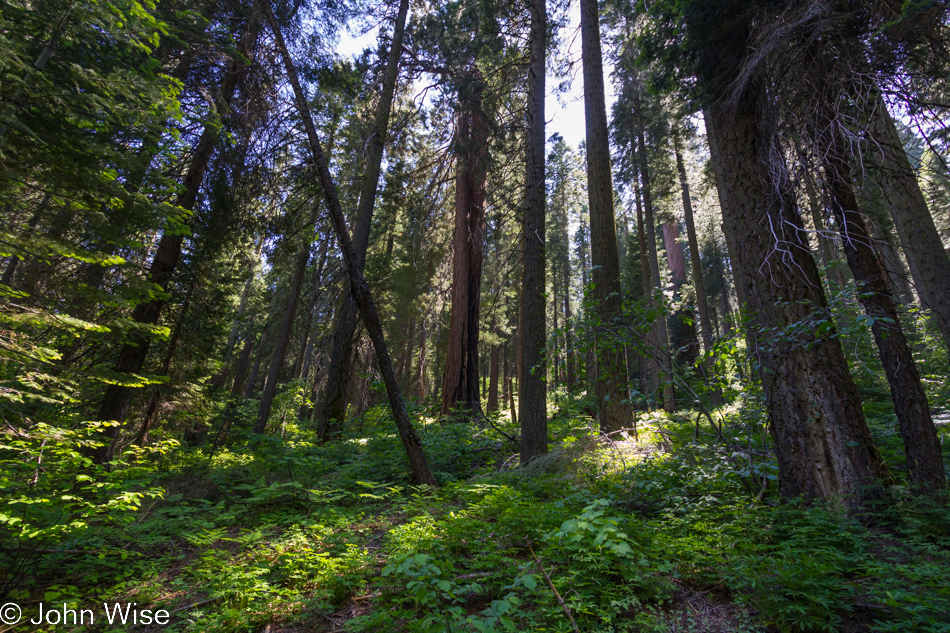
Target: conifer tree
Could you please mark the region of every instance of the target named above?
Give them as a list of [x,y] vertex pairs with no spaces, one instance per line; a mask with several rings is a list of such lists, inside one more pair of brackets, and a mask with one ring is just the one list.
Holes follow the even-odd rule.
[[[596,0],[581,0],[581,23],[588,180],[592,268],[592,277],[601,323],[607,327],[620,317],[621,296],[619,261],[613,201],[613,189],[604,90],[603,61],[601,51],[600,18]],[[631,426],[631,417],[628,405],[626,357],[614,342],[600,345],[597,354],[597,374],[596,389],[600,412],[600,427],[603,432],[614,432]]]

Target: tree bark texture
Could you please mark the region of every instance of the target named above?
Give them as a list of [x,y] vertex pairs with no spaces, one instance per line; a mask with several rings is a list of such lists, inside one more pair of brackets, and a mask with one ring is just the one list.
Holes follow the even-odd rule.
[[[621,317],[621,291],[616,227],[614,214],[612,176],[605,99],[598,2],[594,0],[581,0],[580,4],[587,157],[588,197],[591,231],[592,278],[602,324],[608,328]],[[614,340],[598,346],[596,391],[599,405],[600,428],[602,432],[612,432],[631,427],[632,419],[628,404],[627,371],[623,346]]]
[[545,62],[547,14],[545,0],[532,0],[530,5],[531,23],[529,46],[530,56],[528,72],[528,82],[525,196],[522,241],[524,250],[523,261],[520,342],[522,363],[519,379],[520,386],[519,415],[521,424],[520,462],[523,467],[533,459],[548,452],[545,350],[546,345],[545,248],[546,195],[545,178]]
[[437,485],[411,421],[393,369],[392,361],[385,342],[381,323],[368,286],[361,272],[357,255],[346,226],[345,218],[327,160],[316,132],[306,96],[302,89],[294,65],[271,7],[268,2],[265,7],[286,72],[294,92],[296,106],[303,122],[332,223],[336,232],[350,284],[350,291],[353,296],[361,318],[373,343],[380,369],[388,394],[396,428],[408,457],[414,480],[417,484]]
[[912,305],[915,299],[907,273],[894,242],[891,234],[872,210],[866,214],[875,252],[882,266],[887,274],[886,280],[889,291],[898,303],[908,306]]
[[877,256],[863,217],[859,211],[850,173],[850,165],[843,151],[843,140],[836,134],[822,153],[827,161],[826,176],[834,214],[838,225],[847,260],[858,287],[858,297],[867,316],[873,320],[871,328],[888,381],[904,445],[910,479],[917,489],[930,493],[945,491],[947,484],[939,438],[931,416],[928,401],[912,353],[901,326],[895,301],[888,286],[886,272]]
[[[858,393],[839,342],[825,315],[826,304],[818,270],[804,238],[804,227],[786,182],[777,182],[775,172],[785,169],[782,151],[771,145],[760,126],[759,100],[764,97],[758,83],[751,84],[730,109],[718,103],[707,111],[707,128],[732,264],[752,321],[749,336],[762,379],[779,466],[780,488],[784,496],[834,500],[852,508],[858,506],[885,472],[864,417]],[[790,333],[776,341],[771,331]],[[775,195],[776,188],[786,195]]]
[[[457,119],[456,150],[455,227],[453,245],[453,278],[449,336],[443,381],[441,413],[446,416],[458,407],[474,412],[480,407],[478,384],[478,338],[482,270],[486,184],[488,128],[481,112],[480,97],[475,102],[463,104]],[[480,82],[479,78],[473,76],[471,81]]]

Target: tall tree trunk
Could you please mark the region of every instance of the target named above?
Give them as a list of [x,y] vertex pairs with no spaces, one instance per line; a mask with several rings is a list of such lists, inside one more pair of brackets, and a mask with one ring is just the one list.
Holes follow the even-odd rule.
[[[330,233],[321,243],[318,267],[314,279],[312,292],[313,296],[308,311],[308,319],[315,319],[321,308],[318,301],[323,287],[325,270],[330,247],[333,241],[333,237]],[[310,336],[303,351],[303,361],[299,376],[305,381],[309,380],[311,366],[314,362],[314,345],[315,336]],[[307,421],[311,415],[311,406],[304,402],[298,410],[298,419]],[[317,402],[317,389],[318,381],[316,378],[312,381],[311,402]]]
[[248,337],[239,356],[237,364],[235,368],[234,380],[230,390],[233,397],[239,397],[243,392],[243,386],[248,377],[248,368],[253,350],[254,346],[253,340]]
[[840,291],[846,287],[847,281],[843,271],[837,262],[838,258],[836,253],[834,240],[826,232],[822,215],[821,198],[817,195],[811,174],[806,173],[804,178],[806,195],[808,199],[810,212],[821,254],[822,264],[828,271],[828,277],[832,291]]
[[248,275],[239,302],[239,304],[226,345],[224,358],[225,362],[229,362],[233,353],[233,349],[238,337],[241,321],[249,298],[254,279],[256,278],[256,269],[263,245],[262,239],[260,246],[257,250],[255,258],[248,261]]
[[419,402],[424,401],[426,396],[425,382],[426,372],[427,348],[427,331],[425,318],[423,321],[420,336],[420,340],[419,359],[416,382],[417,388],[417,398]]
[[[190,211],[194,209],[205,173],[219,138],[219,119],[206,124],[199,139],[182,184],[182,190],[175,205]],[[257,40],[258,26],[257,16],[252,14],[238,47],[238,54],[230,63],[219,88],[220,100],[216,103],[220,116],[226,116],[231,101],[247,70],[246,60],[250,58]],[[147,282],[166,291],[177,266],[181,254],[184,236],[181,232],[165,232],[160,240],[149,269]],[[128,386],[113,384],[107,387],[99,408],[96,420],[121,422],[126,418],[134,389]],[[147,337],[139,336],[133,341],[122,346],[114,371],[123,374],[135,374],[140,372],[148,352],[150,341]],[[165,300],[160,297],[141,302],[133,311],[132,320],[138,323],[152,325],[158,322]],[[111,462],[119,435],[119,425],[109,426],[104,435],[104,445],[91,452],[95,463]]]
[[[402,53],[405,27],[410,0],[400,0],[385,72],[374,123],[368,142],[366,164],[362,178],[353,243],[357,268],[362,275],[370,235],[383,153],[387,135],[400,58]],[[358,313],[357,307],[350,293],[346,291],[334,323],[334,332],[324,400],[319,410],[318,437],[325,442],[335,430],[334,423],[344,420],[348,377]]]
[[[586,220],[582,213],[579,219],[581,225],[578,235],[578,244],[581,266],[581,274],[583,291],[586,298],[588,292],[590,263],[588,249],[588,241],[584,229],[589,229],[589,214]],[[584,364],[585,376],[585,382],[588,393],[593,393],[596,383],[596,358],[593,350],[589,346],[585,354]]]
[[264,359],[265,348],[270,327],[268,323],[264,328],[261,334],[254,363],[244,392],[244,396],[247,400],[253,397],[256,389],[257,380],[260,374],[261,365]]
[[333,225],[337,235],[350,285],[350,289],[362,320],[372,341],[389,398],[396,428],[408,457],[414,480],[417,484],[436,485],[420,442],[410,419],[402,394],[396,381],[391,359],[385,342],[381,323],[368,286],[361,272],[357,255],[346,226],[345,218],[327,160],[317,135],[306,97],[301,87],[296,71],[270,4],[266,3],[265,8],[286,71],[294,92],[296,106],[305,127],[308,140]]
[[508,340],[506,338],[502,348],[502,391],[503,389],[502,398],[503,400],[507,401],[508,393],[507,391],[508,387],[509,367]]
[[[226,384],[227,378],[230,372],[230,365],[240,329],[241,322],[256,274],[256,270],[257,258],[248,261],[249,273],[243,288],[237,311],[235,315],[226,345],[224,356],[224,363],[221,369],[212,379],[211,384],[221,389]],[[259,258],[261,250],[257,250],[257,257]],[[263,246],[263,240],[260,245]]]
[[[634,92],[634,113],[637,123],[638,145],[638,160],[641,179],[641,190],[643,201],[646,256],[650,267],[650,286],[646,296],[651,297],[655,289],[661,289],[661,282],[655,228],[656,224],[653,212],[652,192],[645,139],[645,129],[643,120],[639,85]],[[672,373],[672,358],[669,348],[669,336],[665,317],[661,316],[654,321],[651,331],[651,337],[657,364],[664,372],[663,399],[663,409],[670,413],[675,411],[675,395],[671,381]],[[656,376],[659,384],[660,376]]]
[[[703,342],[703,349],[706,354],[710,354],[712,350],[713,331],[710,319],[710,312],[705,287],[692,206],[687,176],[679,145],[679,135],[674,133],[673,137],[675,158],[681,189],[690,258],[691,270]],[[713,406],[720,406],[723,402],[721,387],[715,386],[710,392],[710,401]],[[709,369],[715,361],[711,356],[708,361],[703,363],[703,370],[707,376],[711,373]]]
[[[552,304],[553,334],[551,338],[547,341],[551,348],[546,352],[548,357],[554,359],[551,367],[552,377],[552,383],[557,387],[560,383],[560,348],[558,332],[559,328],[558,318],[559,312],[559,290],[557,270],[555,267],[552,272]],[[557,402],[557,394],[555,391],[555,405]]]
[[[764,100],[760,84],[753,82],[731,109],[718,104],[710,108],[706,120],[723,217],[723,229],[729,244],[737,283],[745,286],[738,293],[749,309],[753,325],[749,333],[752,353],[758,357],[779,467],[781,492],[788,497],[801,496],[839,501],[852,508],[860,504],[886,472],[866,424],[859,396],[838,339],[831,327],[817,336],[810,327],[806,340],[759,340],[758,329],[780,332],[827,309],[817,268],[804,239],[804,228],[792,195],[774,196],[776,190],[788,192],[790,183],[775,181],[777,169],[783,168],[781,150],[770,145],[760,126],[758,104]],[[716,68],[727,62],[716,56]]]
[[305,237],[301,242],[295,263],[281,320],[277,331],[277,335],[268,373],[261,396],[254,432],[260,434],[265,432],[273,401],[276,394],[280,371],[283,367],[286,354],[290,341],[307,267],[310,257],[312,228],[319,205],[315,202],[304,230]]
[[456,158],[455,227],[453,245],[453,278],[449,336],[442,392],[442,414],[447,415],[458,407],[474,412],[480,409],[478,382],[478,340],[486,184],[488,127],[481,113],[481,80],[476,70],[468,75],[465,88],[473,93],[471,102],[461,104],[462,110],[457,119]]
[[[644,221],[641,199],[641,190],[638,177],[634,176],[634,189],[637,223],[637,235],[640,267],[641,291],[644,298],[648,300],[652,296],[650,259],[647,251]],[[647,408],[651,407],[649,403],[659,386],[659,369],[658,356],[659,352],[655,344],[654,331],[651,325],[651,332],[648,339],[655,353],[645,355],[641,353],[640,357],[639,370],[641,386],[644,394],[650,394],[647,404]]]
[[317,291],[314,289],[311,296],[304,309],[304,326],[302,334],[300,338],[298,350],[294,358],[294,362],[293,369],[291,373],[291,380],[298,380],[303,374],[303,372],[309,352],[312,348],[311,334],[314,318],[314,311],[316,304],[316,297]]
[[910,478],[916,488],[931,493],[945,492],[947,483],[938,435],[932,420],[926,395],[912,353],[901,326],[895,302],[888,287],[886,273],[875,253],[864,219],[859,211],[851,179],[850,166],[844,154],[843,140],[837,134],[822,153],[827,161],[826,176],[834,214],[840,231],[848,263],[858,287],[858,296],[867,316],[873,320],[871,328],[888,381],[904,444]]
[[525,466],[533,459],[548,452],[545,350],[546,346],[545,247],[546,196],[545,165],[545,120],[544,116],[547,21],[546,0],[532,0],[530,4],[531,24],[530,30],[528,79],[525,196],[522,227],[523,267],[519,341],[521,358],[519,412],[521,433],[520,446],[520,464]]
[[[699,355],[698,344],[698,338],[693,320],[692,310],[684,306],[674,313],[668,323],[671,348],[677,352],[676,360],[683,365],[691,365],[695,363]],[[679,225],[675,219],[668,219],[662,226],[663,241],[667,256],[667,260],[671,275],[671,283],[674,293],[674,299],[682,300],[682,288],[687,280],[685,254],[679,239]]]
[[[152,390],[144,418],[134,441],[137,446],[144,447],[148,439],[148,435],[156,420],[163,395],[165,385],[155,385]],[[162,364],[161,375],[169,376],[171,364],[178,347],[185,319],[188,312],[190,300],[189,296],[183,304],[173,332],[169,340],[168,347]],[[193,288],[188,292],[191,295]]]
[[487,411],[491,413],[498,410],[499,395],[498,391],[499,385],[499,355],[500,357],[499,347],[496,343],[491,346],[490,358],[489,381],[487,404]]
[[563,297],[565,340],[565,371],[566,385],[568,393],[573,393],[575,386],[575,357],[573,339],[573,331],[572,314],[570,300],[570,254],[569,250],[570,240],[566,210],[563,209],[562,233],[560,237],[564,246],[561,251],[561,268],[564,282]]
[[408,329],[409,335],[406,345],[407,349],[405,354],[406,364],[404,371],[403,383],[403,391],[408,393],[411,380],[414,352],[416,323],[415,310],[413,308],[413,313],[411,317]]
[[[602,321],[607,327],[621,318],[621,288],[619,274],[619,262],[613,200],[612,173],[607,125],[598,2],[594,0],[581,0],[580,5],[587,155],[588,197],[591,227],[591,248],[594,289]],[[607,433],[630,427],[632,423],[631,411],[625,402],[628,398],[626,360],[620,345],[610,342],[599,347],[597,358],[598,369],[597,392],[601,431]]]
[[889,289],[896,300],[905,306],[911,306],[914,302],[914,296],[909,279],[898,252],[891,237],[877,219],[869,215],[870,224],[873,231],[873,243],[882,265],[887,273],[887,280]]
[[876,92],[864,100],[871,140],[876,150],[877,172],[881,189],[889,205],[896,229],[923,307],[931,310],[943,337],[945,345],[950,349],[950,260],[945,250],[895,125],[880,94]]

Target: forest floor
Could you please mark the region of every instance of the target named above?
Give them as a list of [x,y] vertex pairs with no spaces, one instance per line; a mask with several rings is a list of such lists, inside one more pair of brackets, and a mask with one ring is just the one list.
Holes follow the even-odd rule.
[[[161,459],[150,483],[164,486],[164,498],[144,503],[129,521],[91,527],[54,551],[41,554],[12,595],[28,613],[41,602],[75,607],[118,602],[171,612],[166,626],[107,625],[100,616],[93,626],[20,626],[23,631],[311,632],[616,631],[950,631],[950,514],[947,507],[914,499],[903,486],[893,486],[863,517],[849,518],[828,508],[779,501],[775,467],[761,417],[752,404],[719,412],[723,440],[697,412],[640,415],[637,437],[602,438],[595,431],[588,401],[563,398],[550,408],[552,452],[521,470],[514,447],[493,429],[466,423],[439,424],[422,409],[415,411],[439,489],[407,484],[405,458],[385,407],[372,408],[343,440],[320,447],[309,430],[287,426],[283,437],[249,438],[209,457],[203,450],[173,451]],[[869,423],[891,466],[899,468],[902,450],[893,415],[882,405],[868,406]],[[939,429],[946,447],[950,428],[944,413]],[[516,429],[503,415],[496,423],[512,435]]]

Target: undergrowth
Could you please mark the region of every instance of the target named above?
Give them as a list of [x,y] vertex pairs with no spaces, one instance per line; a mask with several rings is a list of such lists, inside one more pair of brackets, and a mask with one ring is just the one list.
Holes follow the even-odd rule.
[[[899,483],[861,517],[849,518],[821,506],[779,500],[777,470],[754,398],[721,412],[722,440],[694,413],[640,415],[637,438],[599,439],[587,414],[591,402],[562,395],[550,411],[553,453],[522,469],[516,468],[515,447],[491,428],[470,423],[439,424],[419,408],[413,412],[440,488],[416,487],[407,480],[408,466],[385,407],[370,410],[360,431],[321,447],[311,431],[288,425],[283,438],[239,437],[227,446],[146,454],[122,476],[132,491],[111,515],[97,505],[86,508],[82,523],[31,550],[28,536],[21,531],[16,551],[5,541],[5,575],[20,574],[6,596],[34,614],[39,603],[82,607],[101,602],[131,602],[171,612],[169,625],[135,630],[234,632],[271,630],[376,632],[553,631],[950,631],[950,513],[945,505],[916,499]],[[902,448],[888,407],[870,402],[867,417],[882,451],[899,473]],[[132,630],[98,625],[93,629],[47,626],[22,629],[43,631]],[[513,427],[503,415],[494,423],[513,435]]]

